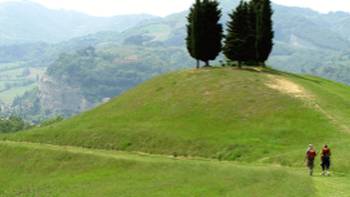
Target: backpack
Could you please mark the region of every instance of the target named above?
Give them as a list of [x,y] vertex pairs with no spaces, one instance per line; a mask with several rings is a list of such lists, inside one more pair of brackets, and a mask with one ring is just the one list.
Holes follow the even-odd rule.
[[307,150],[307,155],[308,159],[314,159],[316,156],[316,151],[314,150],[309,150],[308,152]]
[[322,153],[323,156],[328,157],[330,156],[330,149],[328,148],[323,148]]

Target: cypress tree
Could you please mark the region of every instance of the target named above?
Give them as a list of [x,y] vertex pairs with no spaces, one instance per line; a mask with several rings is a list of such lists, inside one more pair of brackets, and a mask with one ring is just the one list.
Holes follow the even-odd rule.
[[199,68],[199,60],[204,61],[207,67],[209,65],[209,61],[214,60],[218,56],[222,49],[221,41],[223,36],[223,30],[222,26],[219,22],[221,17],[221,11],[219,8],[219,3],[215,0],[197,0],[191,8],[188,16],[187,35],[186,42],[187,48],[191,56],[197,60],[197,68]]
[[201,7],[201,2],[200,0],[196,0],[196,1],[193,5],[190,10],[190,12],[187,18],[188,22],[187,27],[187,36],[186,41],[187,49],[190,55],[197,61],[197,65],[196,68],[198,69],[200,66],[200,61],[199,63],[200,55],[200,47],[201,49],[200,43],[201,45],[200,36],[200,21],[201,15],[200,17]]
[[248,29],[247,32],[248,32],[246,40],[247,60],[247,61],[256,63],[258,58],[257,51],[257,45],[256,47],[257,39],[257,15],[254,2],[252,3],[254,0],[247,4],[247,24],[246,24]]
[[257,49],[257,32],[258,12],[257,14],[258,10],[259,2],[262,0],[251,0],[249,3],[249,38],[250,42],[249,43],[251,51],[249,57],[250,55],[250,60],[256,62],[254,63],[258,63],[258,59],[259,55]]
[[247,3],[242,0],[238,6],[233,12],[232,14],[229,14],[230,19],[227,25],[228,26],[227,33],[224,43],[225,44],[223,49],[225,56],[229,59],[233,61],[238,61],[239,68],[241,67],[241,63],[245,61],[249,60],[251,53],[249,38],[250,31],[249,22],[249,7]]
[[262,63],[264,67],[265,65],[265,61],[268,59],[271,52],[273,48],[273,40],[274,36],[273,25],[272,17],[273,13],[270,0],[260,0],[260,2],[256,5],[257,7],[257,30],[256,43],[257,57],[258,61]]
[[202,24],[201,35],[201,39],[204,43],[203,48],[201,46],[200,59],[205,62],[206,66],[209,66],[209,60],[215,60],[217,56],[218,56],[222,49],[222,45],[223,29],[222,24],[220,24],[221,12],[218,1],[214,0],[203,0],[202,5],[201,20]]

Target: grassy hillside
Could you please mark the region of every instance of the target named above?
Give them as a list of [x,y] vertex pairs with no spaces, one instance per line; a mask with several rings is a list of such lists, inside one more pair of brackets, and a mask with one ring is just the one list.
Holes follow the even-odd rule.
[[[128,196],[269,196],[346,196],[350,191],[349,165],[350,127],[350,87],[320,78],[283,73],[267,69],[262,71],[249,69],[241,70],[233,68],[213,68],[209,69],[176,71],[150,80],[116,98],[100,107],[60,123],[15,134],[0,135],[1,139],[10,141],[0,141],[0,196],[113,196],[117,195]],[[331,144],[332,154],[332,177],[320,177],[317,158],[315,177],[308,177],[303,161],[305,149],[309,143],[315,144],[318,150],[325,143]]]
[[347,150],[349,141],[349,124],[350,87],[318,78],[280,73],[271,71],[259,72],[226,68],[228,69],[211,69],[179,71],[155,78],[131,90],[100,107],[71,119],[51,126],[13,135],[2,137],[8,139],[97,148],[133,151],[172,155],[198,156],[228,160],[251,162],[277,163],[290,166],[303,166],[302,160],[306,146],[310,143],[316,144],[319,149],[323,143],[329,143],[331,147],[337,149],[334,154],[337,171],[344,171],[350,168],[345,161],[343,155],[350,156]]
[[278,196],[310,196],[315,194],[316,190],[312,185],[312,179],[301,173],[279,167],[263,167],[243,166],[226,162],[191,160],[179,160],[158,156],[149,156],[108,151],[95,151],[78,148],[28,144],[5,143],[1,142],[0,147],[0,196],[12,197],[27,196],[150,196],[259,196],[268,196],[273,193]]

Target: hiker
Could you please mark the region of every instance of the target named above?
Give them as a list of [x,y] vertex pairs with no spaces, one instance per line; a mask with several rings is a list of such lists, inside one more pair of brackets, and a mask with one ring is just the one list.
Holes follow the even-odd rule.
[[305,160],[307,160],[307,166],[309,170],[309,175],[311,176],[313,175],[314,161],[315,158],[317,154],[315,149],[314,148],[312,144],[310,144],[306,152]]
[[327,144],[325,145],[324,146],[322,150],[321,159],[322,174],[323,176],[327,175],[328,176],[330,175],[329,171],[330,165],[330,160],[331,152]]

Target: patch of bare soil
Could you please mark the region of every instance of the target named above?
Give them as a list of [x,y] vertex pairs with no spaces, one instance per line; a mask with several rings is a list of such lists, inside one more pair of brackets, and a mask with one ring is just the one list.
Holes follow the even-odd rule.
[[331,113],[321,107],[316,101],[315,96],[311,93],[307,91],[301,86],[285,78],[277,76],[269,75],[270,80],[265,84],[267,86],[272,89],[277,90],[283,94],[287,94],[293,97],[303,100],[306,105],[320,112],[325,116],[335,125],[345,132],[350,133],[350,129],[347,125],[343,124]]
[[307,92],[304,88],[297,84],[291,81],[281,77],[270,75],[269,74],[270,82],[269,80],[266,84],[269,88],[277,90],[282,93],[285,94],[287,94],[294,97],[304,99],[310,99],[314,100],[314,99],[313,95]]

